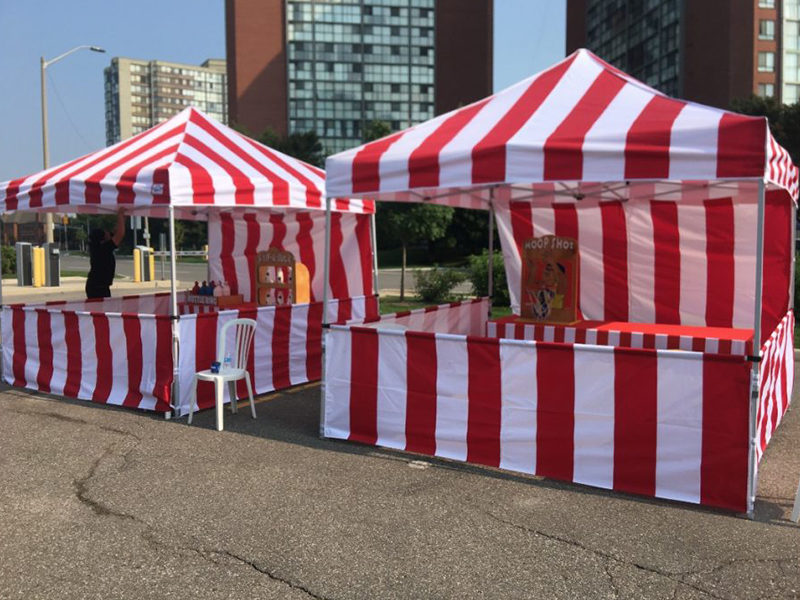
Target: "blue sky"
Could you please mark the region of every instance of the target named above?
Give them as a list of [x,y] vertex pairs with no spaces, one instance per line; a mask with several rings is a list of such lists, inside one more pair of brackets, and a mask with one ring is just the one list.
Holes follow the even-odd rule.
[[[103,83],[102,72],[113,56],[168,60],[198,64],[209,57],[225,57],[224,0],[24,0],[0,0],[0,21],[3,25],[3,34],[0,38],[0,74],[3,84],[0,100],[0,181],[37,171],[42,168],[39,56],[50,59],[77,45],[88,44],[104,47],[108,54],[80,51],[47,68],[50,159],[54,165],[105,146]],[[494,53],[494,89],[501,89],[543,68],[564,56],[565,0],[495,0]]]

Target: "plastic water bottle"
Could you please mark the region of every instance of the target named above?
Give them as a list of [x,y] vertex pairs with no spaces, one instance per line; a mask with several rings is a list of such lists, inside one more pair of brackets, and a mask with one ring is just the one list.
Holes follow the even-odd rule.
[[232,365],[232,358],[230,353],[227,353],[224,358],[224,360],[223,367],[226,371],[231,369]]

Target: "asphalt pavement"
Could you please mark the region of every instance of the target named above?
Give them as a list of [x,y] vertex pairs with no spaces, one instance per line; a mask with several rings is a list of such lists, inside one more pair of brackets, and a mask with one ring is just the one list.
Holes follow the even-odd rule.
[[510,598],[662,598],[666,599],[797,598],[800,591],[800,529],[788,520],[800,470],[798,408],[790,409],[762,463],[755,519],[673,502],[659,501],[318,437],[319,386],[309,385],[261,397],[256,421],[245,410],[225,416],[225,432],[213,431],[213,410],[200,413],[193,423],[2,387],[0,403],[0,599],[65,598],[273,598],[277,599]]

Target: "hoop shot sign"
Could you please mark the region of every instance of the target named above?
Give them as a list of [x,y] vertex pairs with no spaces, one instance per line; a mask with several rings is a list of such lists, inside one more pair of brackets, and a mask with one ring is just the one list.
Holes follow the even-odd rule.
[[562,323],[573,323],[577,321],[577,295],[578,247],[576,239],[560,236],[549,235],[530,238],[524,242],[522,250],[521,317],[539,322]]

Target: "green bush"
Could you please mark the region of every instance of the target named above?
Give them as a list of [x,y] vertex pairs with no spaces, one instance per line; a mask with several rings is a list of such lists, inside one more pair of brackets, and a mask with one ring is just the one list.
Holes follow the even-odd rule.
[[416,270],[414,272],[416,285],[416,293],[419,298],[425,302],[432,303],[438,303],[449,301],[452,297],[452,289],[457,285],[465,281],[466,277],[461,271],[450,269],[445,269],[435,266],[428,271]]
[[[473,293],[480,298],[488,295],[488,250],[484,250],[480,255],[469,256],[468,278],[472,285]],[[502,253],[495,250],[493,264],[493,306],[506,307],[510,305],[510,301]]]
[[16,274],[16,249],[12,246],[2,246],[0,253],[0,257],[3,275],[12,274]]

